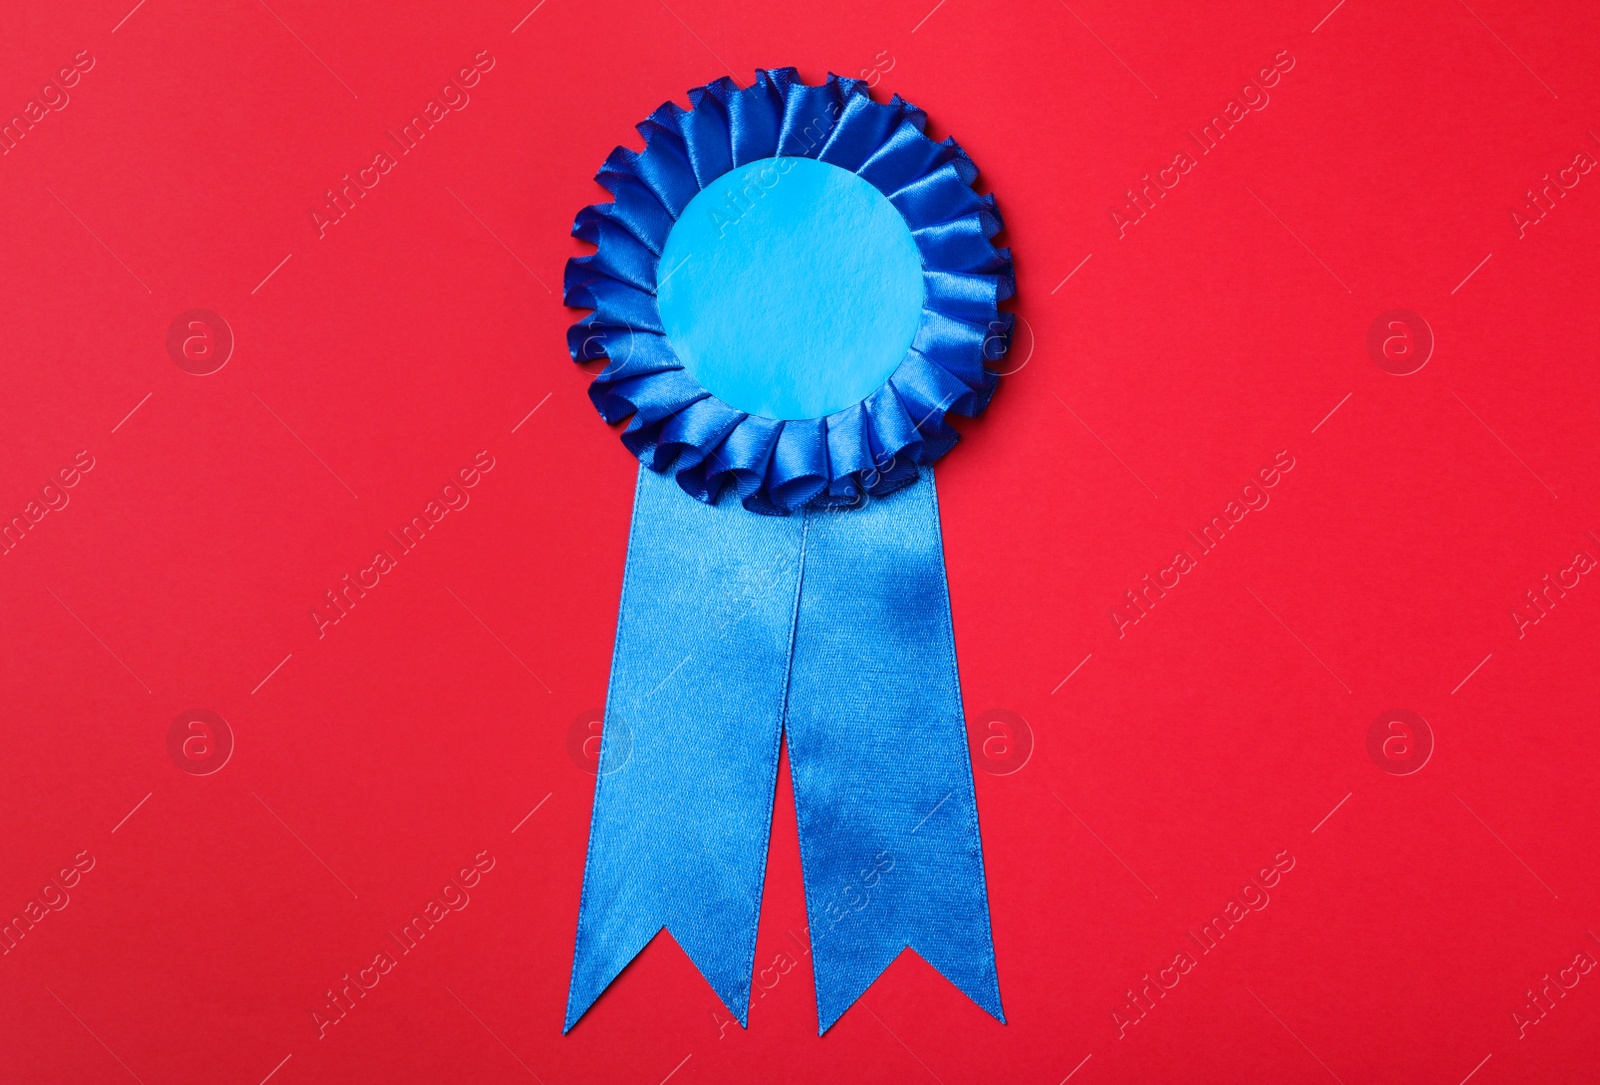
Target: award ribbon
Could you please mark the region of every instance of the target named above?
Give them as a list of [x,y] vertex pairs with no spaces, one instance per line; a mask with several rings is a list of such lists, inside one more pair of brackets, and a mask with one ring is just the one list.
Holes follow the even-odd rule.
[[814,88],[782,68],[741,89],[728,78],[690,91],[691,110],[666,103],[639,126],[645,151],[614,150],[597,177],[615,199],[580,211],[573,232],[597,250],[567,264],[565,302],[594,310],[568,330],[574,360],[609,359],[588,392],[606,422],[630,420],[620,437],[640,463],[608,695],[565,1028],[570,1029],[618,974],[665,927],[742,1025],[746,1024],[780,742],[789,744],[821,1034],[909,947],[1002,1022],[970,758],[966,743],[932,464],[958,440],[945,414],[978,415],[994,393],[1013,318],[997,308],[1015,292],[1010,255],[989,240],[1002,228],[992,198],[972,191],[977,170],[954,141],[926,137],[925,114],[900,99],[875,103],[862,82],[834,77]]

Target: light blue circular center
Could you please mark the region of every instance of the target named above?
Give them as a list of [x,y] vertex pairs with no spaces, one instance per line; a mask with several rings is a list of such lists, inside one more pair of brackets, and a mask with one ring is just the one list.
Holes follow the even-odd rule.
[[920,255],[903,217],[876,188],[850,171],[807,158],[787,156],[753,161],[715,180],[692,199],[669,233],[658,271],[657,301],[666,336],[690,375],[727,405],[750,414],[784,420],[822,417],[855,404],[880,387],[903,359],[916,333],[925,296]]

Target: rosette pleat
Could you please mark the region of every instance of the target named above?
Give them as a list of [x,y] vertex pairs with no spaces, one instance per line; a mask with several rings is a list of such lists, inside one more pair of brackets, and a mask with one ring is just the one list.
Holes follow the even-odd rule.
[[[625,446],[655,471],[671,471],[685,493],[710,504],[729,489],[750,510],[780,516],[810,506],[848,506],[906,485],[960,439],[945,415],[975,416],[985,409],[999,382],[993,367],[1009,348],[1013,318],[998,307],[1016,292],[1011,254],[991,242],[1003,227],[992,197],[973,191],[977,168],[954,140],[935,141],[925,134],[926,114],[897,96],[887,103],[873,101],[864,83],[831,75],[822,86],[805,85],[794,68],[757,71],[754,83],[742,89],[727,77],[688,92],[691,110],[667,102],[638,126],[645,150],[614,149],[596,178],[614,198],[579,211],[572,234],[596,246],[595,253],[569,260],[563,284],[566,304],[594,310],[568,330],[568,346],[575,361],[609,360],[590,386],[590,397],[606,422],[630,421],[621,436]],[[885,383],[859,403],[825,418],[783,421],[742,413],[719,401],[684,369],[663,332],[656,300],[660,256],[672,225],[699,191],[734,167],[776,155],[809,157],[852,171],[877,188],[903,216],[923,261],[925,296],[922,323],[904,359]]]
[[819,160],[854,172],[884,143],[901,117],[894,107],[886,108],[875,102],[863,91],[846,97],[840,116],[816,155]]
[[673,466],[678,472],[685,472],[697,465],[747,416],[709,395],[690,404],[665,420],[661,428],[650,467],[659,472]]
[[780,80],[787,84],[787,74],[794,69],[784,69],[775,73],[757,70],[755,84],[729,95],[730,135],[735,166],[775,155],[784,112],[784,95]]
[[591,215],[605,217],[622,225],[648,248],[659,255],[675,220],[651,190],[637,177],[630,173],[613,171],[603,166],[595,179],[614,195],[611,203],[588,206],[579,212],[574,231]]
[[925,305],[934,311],[974,322],[992,321],[999,303],[1009,299],[1015,292],[1014,280],[1008,275],[989,275],[966,273],[927,271],[924,275]]
[[730,78],[700,89],[690,95],[694,108],[680,118],[680,127],[686,146],[686,150],[698,184],[701,189],[734,167],[726,97],[730,90],[737,91]]
[[771,460],[765,488],[773,504],[780,510],[790,510],[804,507],[827,486],[829,479],[829,466],[825,419],[786,420]]
[[577,285],[588,285],[598,278],[613,278],[652,293],[656,290],[659,254],[655,253],[623,226],[602,216],[594,215],[576,222],[573,234],[598,246],[596,253],[568,260],[564,276],[564,292],[569,292]]

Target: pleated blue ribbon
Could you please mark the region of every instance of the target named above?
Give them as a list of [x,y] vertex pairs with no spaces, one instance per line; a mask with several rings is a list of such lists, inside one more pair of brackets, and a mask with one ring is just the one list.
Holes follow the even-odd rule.
[[[568,334],[575,360],[610,359],[589,392],[607,422],[632,417],[621,439],[641,459],[607,704],[565,1029],[570,1029],[618,974],[663,928],[670,932],[741,1024],[746,1024],[780,742],[789,744],[821,1034],[905,948],[912,948],[986,1011],[1003,1021],[931,464],[956,442],[944,413],[978,414],[992,396],[1012,323],[996,306],[1012,293],[1010,254],[988,242],[1000,227],[991,198],[971,191],[976,170],[956,144],[923,136],[923,114],[902,101],[873,103],[863,84],[830,76],[826,86],[809,88],[784,68],[741,90],[728,79],[691,92],[692,111],[666,104],[641,125],[646,151],[615,150],[598,178],[617,199],[580,212],[573,232],[598,250],[567,265],[566,302],[595,309]],[[736,410],[691,377],[662,327],[658,266],[670,231],[698,192],[740,165],[784,155],[811,157],[864,178],[901,213],[921,260],[923,315],[904,357],[870,396],[826,417],[777,419]]]
[[[576,361],[610,360],[589,387],[589,397],[608,424],[630,419],[620,439],[644,464],[673,476],[686,493],[708,502],[730,488],[751,511],[783,515],[814,504],[853,506],[865,495],[881,496],[912,480],[912,467],[934,463],[959,440],[946,413],[975,416],[987,406],[999,378],[986,364],[998,361],[1008,349],[1015,317],[997,309],[1015,290],[1010,252],[989,242],[1003,228],[993,197],[973,192],[977,168],[952,137],[938,143],[924,134],[926,114],[897,97],[888,103],[874,102],[863,82],[831,76],[820,88],[802,84],[793,68],[757,72],[756,83],[742,90],[727,78],[689,92],[692,111],[667,102],[637,127],[647,140],[643,153],[617,147],[596,177],[615,200],[583,208],[576,217],[573,235],[597,245],[596,253],[568,261],[564,280],[566,304],[595,310],[568,329],[568,348]],[[665,334],[657,301],[660,258],[670,231],[696,194],[733,168],[776,156],[808,157],[852,172],[878,190],[901,213],[923,262],[924,312],[910,349],[886,382],[860,402],[822,418],[779,420],[737,410],[713,395],[689,374]]]

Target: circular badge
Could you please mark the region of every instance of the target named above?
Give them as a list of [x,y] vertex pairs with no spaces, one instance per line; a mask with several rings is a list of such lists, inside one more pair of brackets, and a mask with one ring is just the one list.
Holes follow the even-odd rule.
[[1410,775],[1424,767],[1431,757],[1434,747],[1433,734],[1426,720],[1415,712],[1403,709],[1395,709],[1378,715],[1369,729],[1367,737],[1367,750],[1372,761],[1387,773],[1398,776]]
[[186,772],[198,776],[209,775],[221,770],[230,759],[234,746],[234,739],[230,726],[220,715],[211,710],[196,708],[180,714],[172,721],[167,734],[167,747],[169,756],[175,764]]
[[711,182],[692,199],[672,228],[661,258],[657,299],[667,339],[689,373],[713,395],[737,410],[778,420],[820,418],[856,404],[885,382],[903,360],[921,321],[924,296],[921,257],[904,219],[887,198],[859,176],[836,166],[804,157],[769,157],[741,166]]
[[650,470],[667,474],[695,500],[713,504],[731,493],[751,512],[783,516],[807,509],[851,510],[911,485],[960,440],[947,415],[975,417],[987,408],[1001,376],[1027,363],[1005,364],[1018,317],[999,307],[1016,296],[1012,253],[993,241],[1004,229],[993,195],[977,191],[978,169],[954,139],[932,140],[924,112],[900,98],[874,101],[865,82],[833,76],[813,87],[787,68],[761,71],[747,88],[724,79],[689,90],[690,110],[666,103],[639,126],[645,150],[617,149],[596,177],[615,199],[579,210],[572,232],[596,250],[566,263],[563,300],[592,312],[568,327],[567,346],[575,362],[609,361],[588,386],[589,397],[606,423],[628,422],[620,439]]
[[234,341],[232,330],[225,319],[211,310],[196,308],[180,314],[168,328],[166,343],[169,356],[178,367],[191,375],[202,376],[209,375],[221,369],[231,357]]

